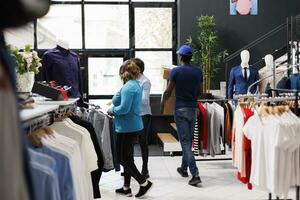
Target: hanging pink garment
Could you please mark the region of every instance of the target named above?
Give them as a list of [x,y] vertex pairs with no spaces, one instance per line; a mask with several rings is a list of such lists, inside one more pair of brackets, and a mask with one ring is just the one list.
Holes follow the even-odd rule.
[[249,14],[252,7],[252,0],[237,0],[236,10],[237,10],[240,15],[247,15]]

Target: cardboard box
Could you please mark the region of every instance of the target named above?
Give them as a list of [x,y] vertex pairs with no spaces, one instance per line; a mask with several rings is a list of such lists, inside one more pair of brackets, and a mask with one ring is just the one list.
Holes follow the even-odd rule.
[[[176,96],[175,89],[173,89],[173,90],[170,97],[169,97],[164,106],[163,115],[174,115],[175,105],[176,100]],[[169,75],[171,70],[174,66],[170,67],[162,67],[163,73],[162,73],[164,81],[164,85],[163,90],[164,92],[167,87]]]

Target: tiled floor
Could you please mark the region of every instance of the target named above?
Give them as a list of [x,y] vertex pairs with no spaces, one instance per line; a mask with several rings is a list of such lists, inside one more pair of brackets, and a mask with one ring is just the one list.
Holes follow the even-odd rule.
[[[151,176],[150,180],[154,183],[153,187],[149,192],[145,198],[151,200],[228,200],[261,200],[268,199],[268,194],[267,192],[256,189],[249,191],[246,186],[238,182],[235,177],[236,170],[232,166],[230,161],[205,161],[197,162],[202,180],[202,187],[192,187],[187,184],[189,178],[182,178],[177,174],[176,169],[180,162],[181,157],[150,157],[149,165],[150,175]],[[120,175],[120,173],[110,172],[104,174],[101,179],[100,186],[102,197],[105,200],[115,200],[131,199],[133,198],[123,197],[115,194],[114,190],[122,186],[123,180]],[[138,185],[134,179],[131,186],[134,194],[136,194],[138,190]],[[135,158],[137,166],[141,166],[141,158]],[[290,191],[291,198],[295,196],[294,191]]]

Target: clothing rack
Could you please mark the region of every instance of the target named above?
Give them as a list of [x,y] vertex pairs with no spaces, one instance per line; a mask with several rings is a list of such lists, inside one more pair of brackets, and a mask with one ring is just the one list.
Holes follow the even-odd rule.
[[200,102],[225,102],[232,101],[235,99],[200,99],[196,101]]
[[47,114],[35,118],[23,123],[22,125],[25,130],[27,130],[28,133],[31,133],[38,129],[44,127],[42,126],[47,126],[53,123],[53,117],[51,113],[47,113]]
[[[299,108],[298,110],[299,105],[298,103],[300,90],[281,89],[280,89],[269,89],[274,92],[280,92],[293,93],[296,95],[293,97],[278,98],[272,97],[274,98],[267,98],[257,99],[254,101],[259,102],[267,101],[270,102],[275,102],[279,101],[294,100],[295,102],[295,108],[294,112],[298,117],[299,115]],[[300,200],[300,186],[296,186],[296,200]],[[269,193],[269,197],[268,200],[272,200],[272,195],[273,194]],[[280,200],[279,197],[276,197],[276,200]],[[288,200],[290,200],[289,198]]]
[[33,132],[38,129],[43,127],[44,126],[48,126],[54,123],[55,119],[59,118],[69,112],[74,112],[76,109],[76,104],[71,104],[67,105],[61,105],[56,109],[52,111],[50,111],[39,116],[28,120],[23,122],[22,121],[22,126],[26,131],[30,133]]
[[[229,102],[234,100],[232,99],[199,99],[196,101],[201,102]],[[232,160],[232,158],[212,158],[210,159],[203,158],[199,159],[195,159],[195,161],[219,161]],[[221,153],[220,155],[226,155],[226,146],[225,141],[226,137],[224,133],[224,142],[223,140],[224,149]]]
[[101,109],[101,106],[99,105],[93,104],[88,102],[84,102],[84,104],[95,108],[96,109]]

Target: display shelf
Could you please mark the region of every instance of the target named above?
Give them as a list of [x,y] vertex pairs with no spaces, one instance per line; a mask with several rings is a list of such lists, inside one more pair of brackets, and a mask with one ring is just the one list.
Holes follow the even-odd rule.
[[57,101],[47,100],[40,98],[33,98],[35,99],[35,103],[39,105],[52,105],[65,106],[76,103],[79,99],[80,98],[70,98],[69,100],[65,101]]
[[43,105],[35,104],[33,109],[27,109],[21,110],[20,115],[21,120],[23,121],[27,121],[43,115],[48,113],[54,111],[59,108],[59,105]]

